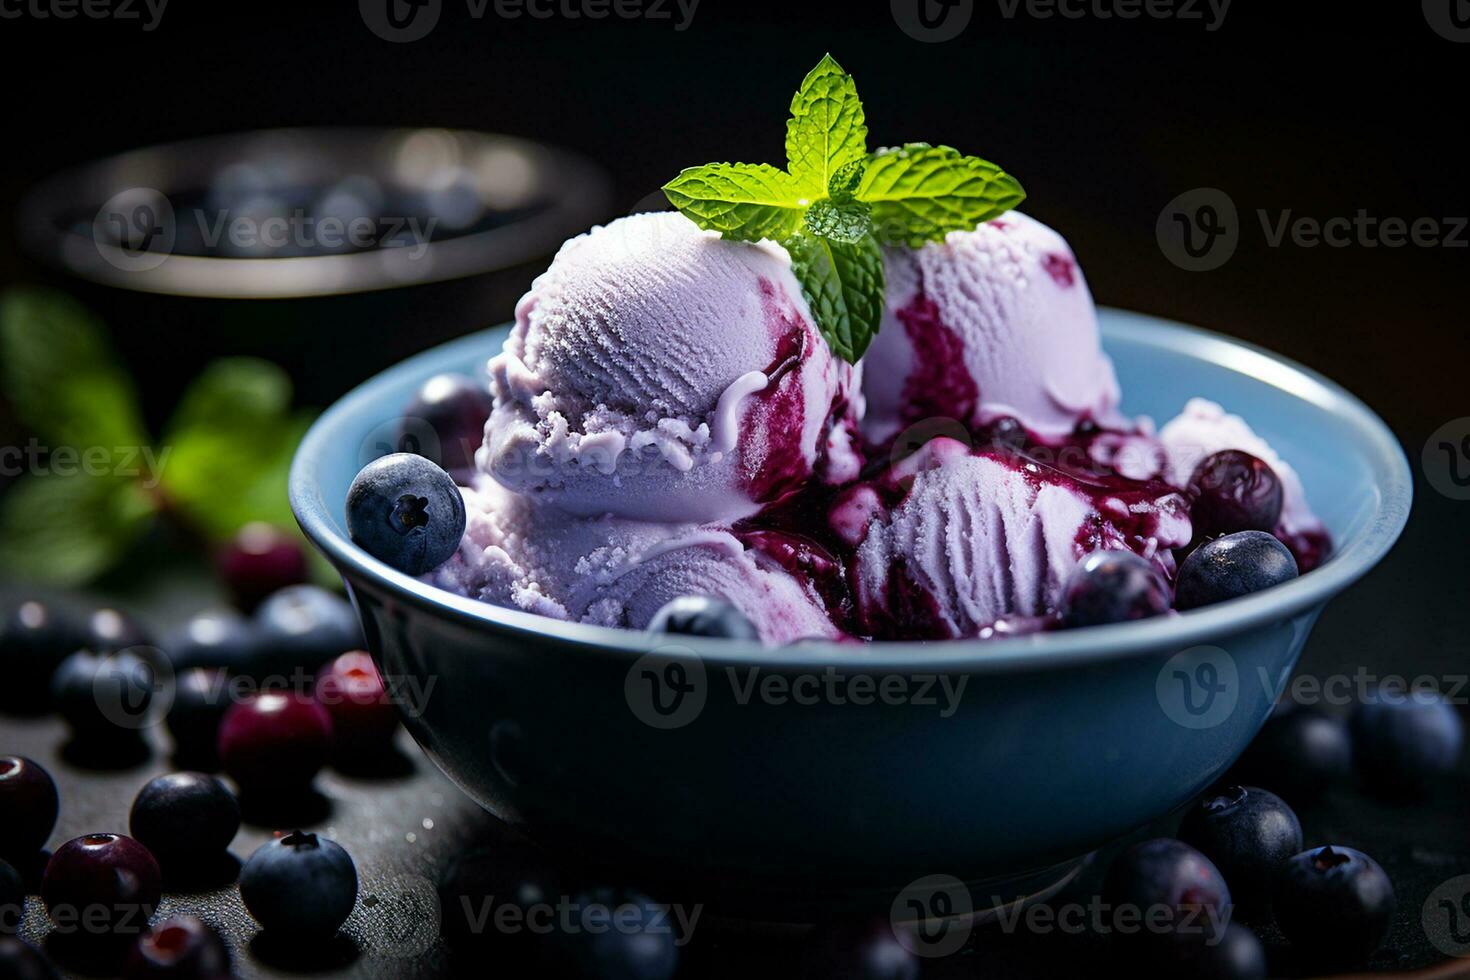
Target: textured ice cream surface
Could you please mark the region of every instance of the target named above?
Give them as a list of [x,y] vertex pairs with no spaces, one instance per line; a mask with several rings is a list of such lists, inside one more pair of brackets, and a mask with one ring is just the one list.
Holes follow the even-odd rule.
[[620,628],[644,629],[662,605],[682,595],[705,595],[726,599],[751,621],[766,643],[785,643],[805,637],[835,637],[839,634],[811,586],[757,552],[748,550],[726,527],[693,523],[659,523],[606,516],[580,517],[550,508],[483,478],[477,487],[464,489],[469,522],[459,553],[431,576],[436,585],[489,602],[563,620]]
[[865,357],[866,433],[880,444],[915,422],[936,417],[950,417],[970,426],[1011,415],[1042,436],[1063,436],[1085,417],[1107,425],[1118,424],[1119,389],[1112,364],[1101,348],[1095,309],[1085,278],[1067,242],[1050,228],[1019,212],[1010,212],[971,231],[956,232],[918,249],[888,249],[885,254],[888,294],[881,329]]
[[476,463],[503,485],[576,515],[695,521],[734,520],[809,478],[851,479],[861,465],[853,437],[862,408],[856,369],[834,358],[817,330],[785,251],[775,244],[726,241],[672,212],[628,216],[569,241],[519,304],[512,334],[489,366],[496,403]]
[[1191,533],[1187,500],[1163,483],[1072,471],[1057,461],[1041,462],[1035,452],[1014,453],[992,448],[977,450],[941,437],[894,467],[881,482],[904,493],[895,507],[875,515],[856,551],[853,575],[858,615],[865,634],[889,638],[906,635],[942,638],[972,636],[1006,618],[1047,617],[1056,611],[1065,583],[1081,558],[1094,550],[1128,549],[1156,562],[1168,578],[1174,571],[1172,549],[1188,543]]
[[1180,415],[1167,423],[1158,434],[1167,456],[1168,480],[1176,486],[1186,486],[1198,465],[1214,453],[1230,450],[1246,452],[1268,463],[1282,484],[1282,511],[1276,534],[1294,553],[1303,572],[1321,563],[1330,547],[1326,529],[1310,509],[1300,477],[1292,467],[1239,416],[1228,413],[1221,405],[1202,398],[1189,400]]

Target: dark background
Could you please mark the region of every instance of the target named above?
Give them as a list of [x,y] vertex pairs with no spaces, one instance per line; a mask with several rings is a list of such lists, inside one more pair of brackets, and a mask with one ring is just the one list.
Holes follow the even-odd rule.
[[[1470,248],[1270,247],[1255,211],[1316,217],[1445,218],[1467,215],[1462,101],[1470,51],[1431,30],[1420,4],[1234,3],[1217,31],[1195,21],[1004,17],[999,0],[976,0],[970,25],[952,42],[920,43],[901,31],[887,1],[761,4],[745,0],[701,0],[689,28],[677,32],[674,19],[602,19],[471,17],[463,0],[446,0],[437,28],[414,44],[389,44],[368,31],[354,3],[234,5],[173,0],[154,32],[127,21],[0,19],[0,91],[6,92],[5,153],[0,156],[0,215],[10,216],[29,185],[60,168],[165,140],[279,125],[436,125],[501,131],[556,142],[598,160],[615,178],[614,209],[626,212],[684,166],[721,158],[781,162],[785,107],[799,78],[829,49],[859,81],[874,142],[943,141],[997,161],[1020,177],[1030,194],[1026,209],[1068,235],[1100,302],[1182,320],[1260,343],[1323,371],[1377,409],[1401,437],[1415,466],[1430,432],[1467,414],[1465,288]],[[409,326],[373,315],[302,320],[287,338],[258,339],[192,307],[186,343],[162,342],[150,322],[111,324],[157,423],[192,370],[216,353],[265,353],[290,367],[305,400],[317,406],[406,353],[509,316],[511,298],[537,271],[527,266],[502,297],[422,313]],[[1470,621],[1470,570],[1462,559],[1470,512],[1421,483],[1406,541],[1357,594],[1326,615],[1307,659],[1308,668],[1403,658],[1432,671],[1457,664]],[[1222,188],[1241,210],[1241,244],[1233,259],[1215,272],[1187,273],[1166,260],[1154,236],[1158,214],[1175,196],[1198,187]],[[0,234],[0,284],[44,276]],[[107,316],[112,294],[94,290],[87,297]]]
[[[1415,510],[1402,544],[1378,570],[1324,615],[1300,669],[1319,676],[1345,670],[1445,675],[1463,672],[1470,625],[1469,504],[1450,501],[1423,482],[1419,453],[1433,430],[1470,412],[1465,375],[1467,248],[1269,247],[1255,211],[1315,217],[1448,218],[1466,215],[1464,94],[1470,47],[1440,38],[1415,2],[1346,5],[1237,0],[1216,32],[1195,21],[1005,18],[996,0],[977,0],[971,25],[953,42],[922,44],[900,30],[886,0],[763,5],[743,0],[702,0],[687,31],[665,20],[470,17],[462,0],[447,0],[437,29],[415,44],[390,44],[369,33],[354,3],[242,4],[173,0],[153,33],[130,21],[0,19],[0,92],[5,93],[0,215],[8,225],[24,192],[43,176],[117,151],[192,136],[288,125],[435,125],[505,132],[555,142],[598,160],[615,179],[614,211],[624,213],[684,166],[717,159],[781,162],[785,107],[799,78],[829,49],[858,80],[875,142],[941,141],[1000,162],[1027,186],[1029,212],[1064,232],[1082,261],[1098,301],[1204,326],[1267,346],[1326,373],[1371,404],[1400,436],[1417,473]],[[319,405],[410,351],[510,316],[509,300],[431,310],[411,327],[369,316],[309,322],[293,343],[222,328],[203,310],[187,345],[163,344],[149,322],[119,322],[108,292],[87,292],[111,325],[157,423],[191,372],[213,354],[262,353],[289,366],[305,401]],[[1222,188],[1241,210],[1241,244],[1233,259],[1215,272],[1189,273],[1171,264],[1157,245],[1154,223],[1169,200],[1198,186]],[[21,255],[7,228],[0,229],[0,284],[57,279]],[[1435,851],[1470,855],[1470,831],[1432,843]],[[1403,818],[1406,852],[1414,821],[1374,809],[1378,833]]]

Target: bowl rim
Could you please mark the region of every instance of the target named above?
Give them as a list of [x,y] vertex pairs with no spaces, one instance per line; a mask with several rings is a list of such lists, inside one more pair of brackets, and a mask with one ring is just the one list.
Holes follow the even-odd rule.
[[305,534],[346,578],[360,577],[404,603],[472,625],[531,640],[549,637],[591,653],[630,659],[660,650],[672,656],[694,654],[703,662],[788,670],[843,669],[905,673],[933,670],[985,673],[1091,663],[1204,645],[1320,607],[1369,571],[1393,546],[1407,522],[1412,498],[1411,470],[1403,449],[1385,423],[1353,394],[1315,371],[1258,346],[1211,331],[1124,310],[1100,308],[1103,337],[1144,344],[1195,357],[1232,372],[1246,374],[1351,422],[1377,477],[1380,499],[1366,528],[1342,543],[1324,565],[1297,579],[1261,593],[1214,606],[1136,622],[984,640],[851,642],[810,640],[797,647],[753,647],[738,641],[692,637],[654,638],[643,632],[558,620],[453,594],[396,570],[365,553],[336,529],[318,483],[318,452],[374,398],[378,388],[406,375],[430,376],[477,347],[489,351],[490,337],[506,325],[472,334],[413,356],[356,387],[320,416],[301,442],[290,472],[290,504]]

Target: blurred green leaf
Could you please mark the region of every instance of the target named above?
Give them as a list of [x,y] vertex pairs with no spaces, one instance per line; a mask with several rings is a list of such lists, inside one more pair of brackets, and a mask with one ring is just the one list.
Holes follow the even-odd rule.
[[162,469],[162,484],[167,496],[197,528],[216,538],[225,538],[250,521],[266,521],[288,529],[294,527],[287,494],[288,471],[293,454],[310,421],[310,415],[290,412],[292,387],[288,376],[277,366],[254,358],[231,358],[214,362],[191,384],[167,430],[161,451],[168,453]]
[[73,472],[68,474],[48,473],[20,478],[0,499],[0,566],[7,575],[35,582],[67,587],[83,584],[117,562],[149,527],[157,505],[136,479]]
[[17,288],[0,295],[0,381],[17,414],[45,440],[56,446],[83,448],[98,446],[114,450],[148,444],[133,384],[109,344],[99,321],[78,302],[62,293],[32,288]]

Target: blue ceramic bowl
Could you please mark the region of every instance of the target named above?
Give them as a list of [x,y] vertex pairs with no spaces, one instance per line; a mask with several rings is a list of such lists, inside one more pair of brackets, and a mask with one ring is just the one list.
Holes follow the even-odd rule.
[[637,633],[555,621],[454,596],[395,571],[353,546],[344,529],[343,501],[357,468],[389,448],[394,419],[420,382],[440,371],[476,371],[500,346],[506,328],[479,333],[413,358],[359,387],[322,416],[301,445],[291,476],[291,502],[304,531],[345,577],[384,675],[434,687],[406,723],[433,760],[477,802],[535,836],[634,863],[671,880],[731,891],[813,896],[888,894],[925,875],[1036,888],[1095,847],[1178,807],[1224,772],[1261,727],[1325,604],[1369,570],[1392,547],[1410,511],[1411,481],[1405,457],[1386,425],[1349,393],[1309,370],[1225,337],[1124,312],[1104,312],[1104,342],[1117,365],[1128,411],[1167,420],[1193,396],[1210,397],[1243,416],[1300,472],[1312,504],[1335,537],[1336,552],[1322,567],[1282,587],[1219,606],[1139,623],[980,642],[815,645],[776,649],[710,639],[650,653],[651,640]]

